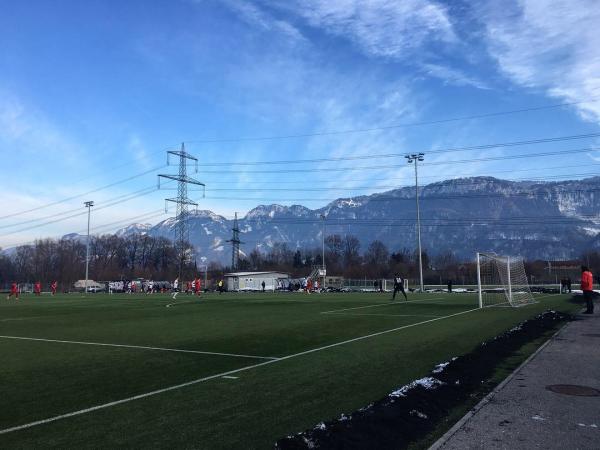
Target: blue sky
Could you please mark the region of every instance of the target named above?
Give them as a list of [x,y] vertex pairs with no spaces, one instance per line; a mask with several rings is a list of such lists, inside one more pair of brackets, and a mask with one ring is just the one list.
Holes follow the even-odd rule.
[[[42,237],[55,237],[85,230],[85,216],[74,216],[85,200],[96,201],[93,223],[97,232],[111,231],[130,222],[156,222],[167,217],[159,213],[171,191],[157,191],[110,206],[114,202],[153,188],[157,173],[175,173],[177,167],[164,167],[167,149],[177,148],[183,140],[200,162],[199,172],[192,175],[207,184],[206,198],[193,191],[200,207],[230,217],[263,203],[302,204],[315,209],[336,198],[382,191],[413,183],[412,167],[406,166],[402,153],[599,132],[600,113],[600,8],[595,0],[509,0],[482,2],[411,0],[398,1],[320,0],[269,2],[261,0],[131,1],[0,1],[0,151],[3,163],[3,187],[0,197],[0,248]],[[576,178],[599,171],[600,152],[588,151],[553,157],[421,166],[422,182],[463,176],[490,175],[505,178]],[[597,137],[581,140],[464,152],[431,153],[425,163],[600,146]],[[567,103],[571,106],[466,120],[416,125],[424,122]],[[346,157],[372,157],[338,162],[208,166],[212,164]],[[318,170],[335,167],[353,169],[330,173]],[[291,135],[304,137],[273,139],[245,139]],[[134,175],[132,180],[96,190]],[[380,130],[327,134],[333,131]],[[306,190],[315,187],[328,188],[319,192]],[[399,154],[395,157],[378,158],[383,154]],[[278,173],[252,173],[272,169]]]

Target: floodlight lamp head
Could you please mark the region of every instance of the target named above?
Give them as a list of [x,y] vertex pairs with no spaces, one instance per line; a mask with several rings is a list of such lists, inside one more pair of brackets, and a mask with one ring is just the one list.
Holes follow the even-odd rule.
[[84,203],[85,207],[90,207],[94,206],[94,202],[92,201],[87,201],[85,202]]

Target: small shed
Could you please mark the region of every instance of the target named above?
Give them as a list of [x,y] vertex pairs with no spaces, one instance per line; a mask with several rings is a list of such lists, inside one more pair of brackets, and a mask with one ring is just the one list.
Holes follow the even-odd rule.
[[[88,289],[94,289],[96,290],[105,288],[105,285],[98,283],[94,280],[88,279],[87,281],[87,285]],[[78,280],[73,285],[75,289],[80,290],[84,290],[86,286],[86,280]]]
[[228,291],[261,291],[263,281],[265,282],[265,291],[274,291],[282,284],[280,280],[285,280],[289,278],[289,274],[278,272],[269,272],[238,272],[228,273],[224,275],[225,282],[225,286]]

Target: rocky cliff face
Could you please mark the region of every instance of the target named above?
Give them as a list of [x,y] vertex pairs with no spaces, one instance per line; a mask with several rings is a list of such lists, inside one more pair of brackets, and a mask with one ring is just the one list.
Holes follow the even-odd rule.
[[[583,250],[600,248],[600,176],[584,180],[552,182],[515,182],[486,177],[452,179],[420,187],[420,207],[423,248],[432,255],[449,251],[460,257],[470,258],[476,251],[492,251],[531,258],[568,258],[578,256]],[[414,188],[403,188],[371,195],[339,199],[322,208],[312,210],[303,206],[259,205],[238,221],[242,240],[249,243],[241,246],[242,251],[249,252],[256,247],[266,252],[275,242],[286,242],[290,248],[320,248],[323,223],[321,216],[325,216],[326,234],[352,234],[360,239],[363,251],[375,238],[383,241],[391,251],[403,248],[414,249],[416,238]],[[208,259],[228,263],[230,259],[230,248],[225,240],[230,239],[233,222],[209,211],[198,211],[189,218],[190,240],[195,245],[198,256],[204,256]],[[173,238],[175,221],[171,218],[152,226],[136,223],[117,232],[122,235],[133,233],[145,233]]]

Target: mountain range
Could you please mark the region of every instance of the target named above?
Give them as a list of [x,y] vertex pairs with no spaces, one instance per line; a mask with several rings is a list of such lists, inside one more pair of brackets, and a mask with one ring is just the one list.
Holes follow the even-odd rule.
[[[476,251],[493,251],[499,254],[520,255],[528,259],[565,259],[579,256],[582,252],[600,249],[600,177],[554,182],[524,181],[510,181],[489,177],[473,177],[436,182],[419,188],[422,248],[431,255],[450,252],[459,258],[472,258]],[[363,252],[373,240],[381,240],[391,252],[405,248],[412,251],[416,244],[416,207],[414,186],[374,194],[338,199],[321,208],[312,209],[299,205],[285,206],[274,204],[257,206],[239,220],[241,252],[247,254],[255,248],[265,253],[276,242],[285,242],[292,250],[320,248],[323,226],[326,234],[355,235],[360,241]],[[226,241],[232,237],[233,221],[207,210],[192,211],[188,219],[190,242],[195,246],[197,258],[229,264],[231,260],[231,247]],[[156,224],[132,224],[116,232],[122,236],[139,233],[173,238],[176,219],[170,218]]]

